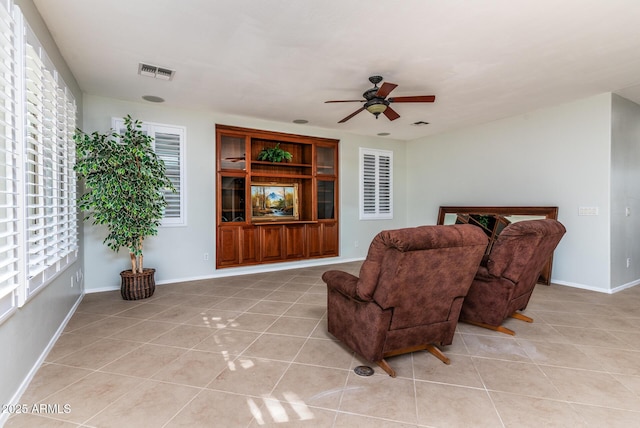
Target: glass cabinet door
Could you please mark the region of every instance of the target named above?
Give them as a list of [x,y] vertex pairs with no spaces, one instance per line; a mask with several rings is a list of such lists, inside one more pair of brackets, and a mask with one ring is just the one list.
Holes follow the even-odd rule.
[[219,161],[220,169],[233,170],[242,170],[246,169],[246,146],[245,137],[241,137],[222,135],[220,139],[220,159]]
[[336,149],[332,146],[322,146],[318,145],[316,153],[317,153],[317,174],[324,175],[335,175],[335,153]]
[[246,190],[244,177],[221,177],[221,222],[245,222],[245,194]]
[[335,219],[335,182],[332,180],[318,180],[317,185],[317,210],[318,220],[331,219]]

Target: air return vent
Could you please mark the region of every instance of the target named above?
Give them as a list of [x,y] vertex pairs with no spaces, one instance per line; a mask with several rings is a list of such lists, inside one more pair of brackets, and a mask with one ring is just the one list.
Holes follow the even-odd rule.
[[138,73],[140,75],[154,78],[162,80],[172,80],[176,71],[170,69],[142,63],[139,64]]

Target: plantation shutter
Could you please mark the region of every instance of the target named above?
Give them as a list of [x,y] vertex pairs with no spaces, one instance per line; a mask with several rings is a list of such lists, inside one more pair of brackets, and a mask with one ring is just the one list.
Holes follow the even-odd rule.
[[78,248],[77,196],[77,184],[76,175],[74,169],[76,152],[74,139],[76,107],[75,101],[68,88],[58,87],[57,92],[58,96],[57,123],[56,131],[59,156],[57,166],[57,171],[59,183],[59,210],[58,214],[59,234],[59,242],[62,258],[74,254]]
[[20,128],[17,103],[20,66],[17,60],[19,42],[16,38],[19,26],[20,17],[18,13],[15,20],[3,1],[0,10],[0,161],[0,231],[0,321],[9,316],[17,307],[19,288],[21,284],[21,243],[22,207],[20,190],[21,186],[22,161],[20,143]]
[[181,151],[182,133],[164,127],[154,126],[153,128],[155,139],[155,151],[159,158],[163,160],[166,168],[166,175],[172,183],[176,191],[175,193],[167,190],[164,193],[167,204],[164,215],[163,224],[182,222],[182,218],[183,208],[182,203],[183,199],[182,195],[183,191],[182,180],[182,160]]
[[362,195],[363,199],[362,206],[364,215],[372,215],[376,213],[376,158],[374,154],[365,153],[363,156],[362,178],[363,182],[363,190]]
[[392,201],[392,152],[360,148],[360,219],[389,219],[393,218]]
[[381,214],[391,215],[391,156],[379,155],[377,161],[378,159],[378,212]]
[[75,103],[64,87],[58,81],[58,75],[30,30],[28,30],[25,50],[26,64],[25,82],[26,90],[25,149],[26,187],[26,256],[28,283],[27,299],[66,265],[76,258],[75,188],[75,175],[72,169],[75,147],[70,128],[75,124]]
[[[148,122],[142,122],[142,130],[145,134],[154,138],[153,147],[154,151],[159,158],[164,162],[167,176],[172,183],[176,191],[175,193],[168,190],[164,191],[164,194],[167,204],[165,208],[161,226],[180,225],[186,224],[185,201],[185,184],[184,186],[185,174],[184,166],[185,158],[184,154],[185,148],[185,130],[183,127],[159,124]],[[123,118],[113,118],[111,127],[121,134],[126,131]]]

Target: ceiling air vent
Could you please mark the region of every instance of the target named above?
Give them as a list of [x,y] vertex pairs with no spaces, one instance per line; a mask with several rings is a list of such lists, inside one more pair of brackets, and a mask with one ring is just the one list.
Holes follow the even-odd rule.
[[139,64],[138,73],[140,75],[154,78],[162,80],[172,80],[175,74],[175,70],[142,63]]

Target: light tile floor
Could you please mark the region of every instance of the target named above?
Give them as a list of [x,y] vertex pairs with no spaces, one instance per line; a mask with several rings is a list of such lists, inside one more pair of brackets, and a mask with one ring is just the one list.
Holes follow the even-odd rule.
[[326,332],[326,287],[319,277],[326,269],[341,269],[357,274],[361,263],[346,264],[158,286],[153,297],[139,301],[123,301],[117,291],[87,295],[21,399],[21,403],[57,404],[62,412],[21,415],[9,419],[7,427],[295,427],[615,427],[639,426],[640,416],[640,286],[611,295],[558,286],[538,286],[525,313],[536,320],[531,324],[509,319],[506,324],[518,333],[513,337],[460,323],[453,345],[444,348],[452,363],[448,367],[425,351],[388,359],[399,375],[394,380],[376,367],[376,375],[360,378],[351,369],[366,362],[341,345]]

